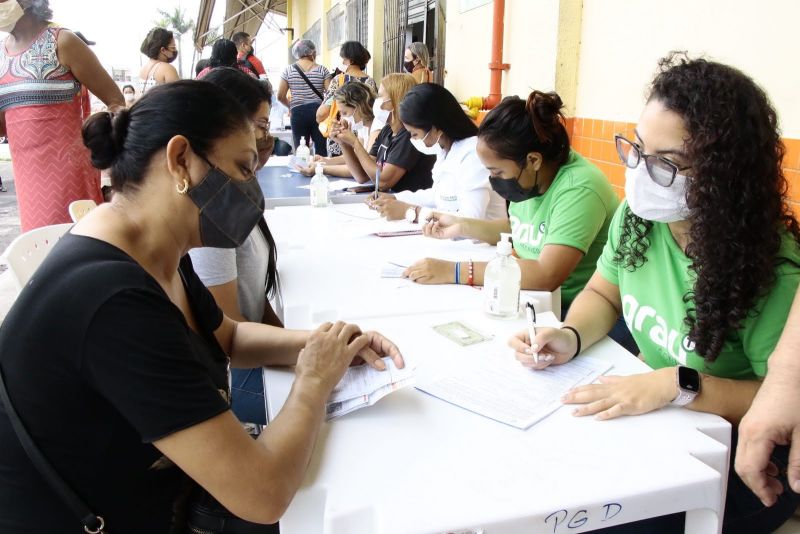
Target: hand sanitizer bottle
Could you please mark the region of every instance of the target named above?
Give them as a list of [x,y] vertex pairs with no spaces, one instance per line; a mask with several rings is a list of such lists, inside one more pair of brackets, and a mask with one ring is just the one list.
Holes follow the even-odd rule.
[[323,171],[323,167],[321,163],[317,163],[315,170],[315,174],[310,183],[310,202],[312,207],[326,207],[328,204],[328,180]]
[[295,152],[295,157],[297,164],[304,167],[308,167],[311,162],[310,150],[306,142],[305,137],[301,137],[300,144],[297,148]]
[[521,271],[517,261],[512,255],[511,234],[501,233],[501,241],[497,243],[497,256],[488,263],[484,275],[484,286],[485,312],[490,315],[502,318],[513,318],[518,315],[521,278]]

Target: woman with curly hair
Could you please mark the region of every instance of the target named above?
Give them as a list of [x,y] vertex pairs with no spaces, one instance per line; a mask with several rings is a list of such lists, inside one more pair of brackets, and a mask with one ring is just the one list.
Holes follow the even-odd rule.
[[[736,425],[747,411],[767,370],[767,360],[779,338],[800,279],[800,229],[786,202],[787,182],[780,168],[784,152],[777,124],[777,116],[764,91],[742,72],[726,65],[673,53],[662,61],[633,139],[617,136],[618,155],[626,165],[626,200],[617,211],[597,271],[573,304],[561,329],[543,329],[532,342],[522,333],[510,340],[522,365],[535,368],[566,362],[602,338],[622,313],[652,372],[624,377],[606,376],[597,384],[576,388],[563,397],[566,404],[583,404],[573,413],[606,419],[649,412],[671,404],[722,416]],[[791,516],[797,505],[797,496],[787,490],[773,508],[765,508],[731,471],[723,532],[771,532]],[[783,484],[788,453],[785,447],[773,454],[773,463],[783,467]]]

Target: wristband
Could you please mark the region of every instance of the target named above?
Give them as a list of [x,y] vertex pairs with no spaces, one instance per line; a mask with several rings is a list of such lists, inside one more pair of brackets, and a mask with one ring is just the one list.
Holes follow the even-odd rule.
[[474,286],[474,265],[472,260],[469,260],[468,267],[468,277],[467,282],[469,286]]
[[456,262],[455,267],[455,283],[456,285],[460,284],[460,262]]
[[571,357],[573,358],[577,357],[581,351],[581,338],[579,332],[575,328],[570,326],[565,325],[560,328],[564,331],[564,329],[572,331],[576,336],[577,348],[575,354]]

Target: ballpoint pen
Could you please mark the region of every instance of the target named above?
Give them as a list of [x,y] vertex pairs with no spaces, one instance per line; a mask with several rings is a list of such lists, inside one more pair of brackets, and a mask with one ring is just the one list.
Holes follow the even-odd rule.
[[[531,302],[527,302],[525,306],[528,323],[529,336],[530,340],[531,346],[533,346],[534,339],[536,335],[536,327],[535,310],[533,305]],[[533,357],[536,364],[539,364],[538,352],[533,352]]]

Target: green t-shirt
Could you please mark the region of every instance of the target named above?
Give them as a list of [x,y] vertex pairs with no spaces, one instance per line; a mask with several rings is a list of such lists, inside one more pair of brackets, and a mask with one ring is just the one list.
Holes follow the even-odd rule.
[[687,339],[688,329],[684,322],[688,305],[682,299],[693,287],[695,275],[688,270],[692,263],[675,241],[667,224],[655,222],[648,236],[650,245],[647,251],[645,264],[632,272],[614,262],[613,258],[619,243],[627,202],[622,202],[610,227],[608,241],[597,265],[598,271],[608,281],[619,286],[624,318],[648,365],[656,369],[681,364],[718,377],[737,379],[755,379],[767,373],[767,361],[782,332],[800,280],[800,248],[789,234],[784,235],[776,271],[776,282],[767,295],[760,299],[744,320],[740,329],[728,333],[721,352],[713,363],[708,363],[693,351],[693,344]]
[[594,272],[597,260],[606,242],[608,227],[619,201],[609,182],[600,169],[572,150],[567,161],[559,170],[553,182],[544,195],[519,203],[510,202],[509,215],[512,232],[514,249],[521,259],[537,259],[546,245],[566,245],[580,250],[584,255],[578,265],[561,286],[563,305],[568,306],[586,284]]

